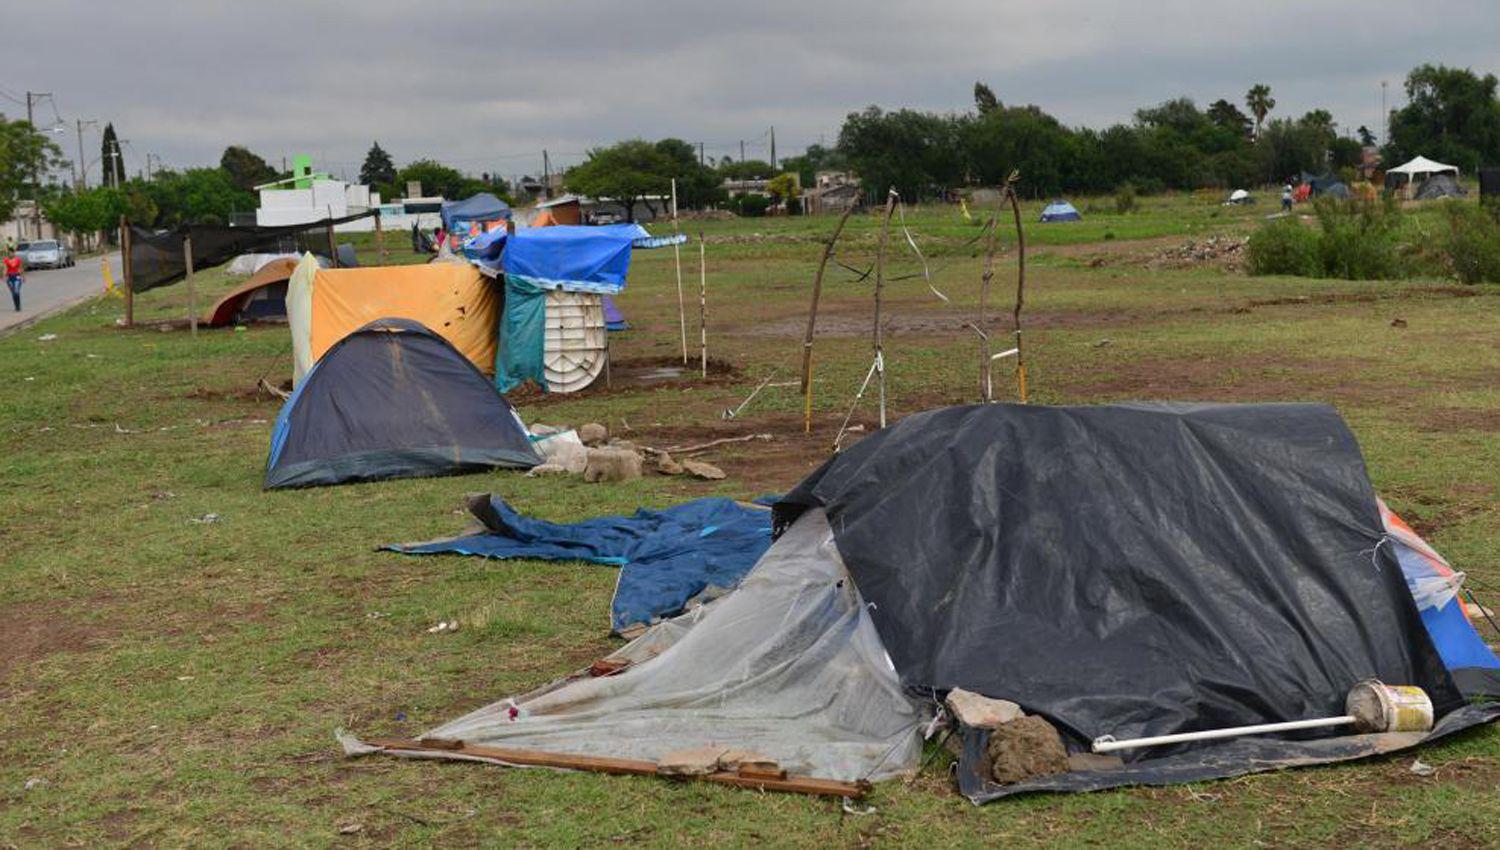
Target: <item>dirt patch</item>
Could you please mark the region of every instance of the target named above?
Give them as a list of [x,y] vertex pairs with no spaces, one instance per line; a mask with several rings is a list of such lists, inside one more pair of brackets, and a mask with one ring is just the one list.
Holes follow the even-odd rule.
[[1320,305],[1356,303],[1369,303],[1381,301],[1412,300],[1431,296],[1461,298],[1475,297],[1483,293],[1471,288],[1452,286],[1432,286],[1349,292],[1338,292],[1304,296],[1292,296],[1267,299],[1251,299],[1246,305],[1250,307],[1315,304]]
[[267,401],[278,400],[272,394],[261,388],[254,386],[224,390],[196,387],[186,393],[184,397],[189,399],[207,401]]
[[611,363],[607,382],[603,376],[592,385],[579,393],[548,393],[529,383],[511,390],[506,396],[512,405],[543,407],[584,398],[598,398],[632,394],[644,389],[702,387],[732,385],[741,381],[742,369],[727,361],[709,357],[707,379],[701,377],[699,359],[691,358],[688,366],[684,366],[680,357],[663,356],[657,357],[622,359]]
[[1288,357],[1242,355],[1229,359],[1207,357],[1174,359],[1163,358],[1113,359],[1083,380],[1069,385],[1069,394],[1089,398],[1150,400],[1155,399],[1176,399],[1237,402],[1306,401],[1344,402],[1363,405],[1383,402],[1399,407],[1412,404],[1410,390],[1393,382],[1359,376],[1368,365],[1352,359],[1307,361]]
[[[775,413],[745,416],[732,420],[710,420],[700,424],[639,429],[624,436],[639,444],[660,448],[669,446],[696,445],[714,440],[751,434],[768,433],[774,435],[771,440],[726,444],[691,456],[714,463],[728,473],[731,483],[742,484],[747,491],[782,493],[789,489],[831,456],[832,445],[842,419],[842,414],[815,414],[811,434],[804,434],[802,418],[799,414]],[[853,423],[860,428],[845,436],[843,444],[846,448],[877,428],[875,421],[856,417]]]
[[[1039,330],[1112,327],[1157,321],[1174,312],[1193,311],[1155,311],[1150,313],[1125,311],[1046,311],[1028,310],[1023,315],[1023,327],[1028,330]],[[974,312],[953,310],[925,310],[920,313],[893,313],[883,318],[886,335],[973,336]],[[825,338],[869,337],[872,333],[872,315],[866,307],[858,312],[837,310],[820,313],[815,336]],[[806,322],[805,315],[757,323],[739,328],[734,333],[757,337],[798,338],[805,334]],[[1012,320],[1008,308],[993,309],[985,324],[986,331],[991,334],[1009,332]]]
[[0,607],[0,677],[0,681],[7,681],[13,673],[56,653],[88,652],[113,635],[116,631],[109,627],[76,619],[70,615],[68,605],[59,599],[45,602],[31,603]]
[[1423,429],[1428,431],[1445,432],[1470,431],[1484,431],[1491,432],[1500,431],[1500,410],[1461,409],[1444,408],[1428,411],[1423,420]]

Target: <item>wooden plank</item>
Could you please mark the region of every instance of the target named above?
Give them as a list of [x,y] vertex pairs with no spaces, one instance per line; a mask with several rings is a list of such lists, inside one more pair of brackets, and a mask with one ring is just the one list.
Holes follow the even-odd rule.
[[[440,739],[426,739],[419,741],[396,739],[370,739],[365,743],[387,750],[418,752],[432,752],[480,757],[522,766],[535,766],[595,772],[617,775],[658,775],[655,763],[649,760],[580,755],[514,748],[488,747]],[[757,790],[857,798],[867,795],[871,787],[867,781],[851,782],[800,776],[743,775],[726,771],[685,778]]]

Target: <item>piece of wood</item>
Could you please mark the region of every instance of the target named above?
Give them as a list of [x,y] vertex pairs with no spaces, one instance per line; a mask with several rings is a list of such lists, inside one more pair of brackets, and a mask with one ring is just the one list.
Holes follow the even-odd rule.
[[700,343],[701,377],[706,380],[708,362],[706,336],[706,271],[705,244],[702,231],[700,230],[699,238],[700,256]]
[[688,454],[726,444],[755,441],[769,441],[775,438],[771,433],[758,433],[732,437],[721,438],[699,444],[684,446],[672,446],[658,451],[674,454]]
[[183,246],[187,287],[188,291],[188,307],[190,331],[193,337],[197,337],[197,322],[196,299],[194,267],[192,253],[191,238],[190,233],[184,237]]
[[425,748],[445,750],[461,750],[465,745],[463,739],[448,739],[428,737],[423,737],[416,741]]
[[336,268],[340,267],[338,255],[335,242],[334,227],[330,219],[326,226],[326,233],[331,267]]
[[[481,746],[458,742],[460,746],[452,747],[450,741],[441,740],[432,746],[419,741],[393,739],[371,739],[364,742],[382,749],[400,752],[430,752],[454,754],[492,760],[512,765],[546,767],[621,775],[658,776],[656,763],[648,760],[568,754],[526,749]],[[756,790],[854,798],[861,798],[870,792],[870,783],[862,780],[854,782],[790,775],[782,777],[762,776],[745,776],[725,770],[699,776],[683,777],[681,781],[705,781]]]
[[385,265],[387,260],[387,255],[384,246],[383,238],[382,217],[378,206],[375,211],[374,231],[375,235],[375,244],[377,255],[379,265]]
[[851,203],[840,218],[831,236],[825,245],[813,283],[811,302],[803,345],[801,375],[801,389],[804,399],[804,433],[810,434],[812,409],[812,354],[817,315],[821,294],[823,280],[828,263],[833,255],[835,246],[854,208]]
[[122,275],[125,286],[125,327],[133,327],[133,277],[131,269],[131,244],[129,224],[127,217],[122,214],[119,220],[122,257]]
[[671,181],[671,205],[674,239],[674,264],[676,277],[681,339],[682,360],[685,367],[688,363],[688,355],[686,331],[685,306],[680,255],[680,245],[675,238],[680,234],[677,200],[676,181],[674,177]]
[[1014,183],[1019,174],[1013,172],[1008,179],[1005,196],[1009,201],[1012,208],[1017,235],[1018,269],[1016,296],[1013,311],[1013,323],[1014,345],[1016,352],[1016,372],[1019,402],[1023,404],[1028,403],[1027,375],[1022,340],[1021,315],[1024,304],[1025,274],[1025,241],[1018,199],[1014,190]]
[[875,370],[877,374],[879,395],[879,421],[881,429],[887,426],[887,405],[885,375],[883,355],[882,300],[884,280],[884,265],[891,218],[899,195],[892,186],[888,192],[877,250],[874,313],[873,345],[875,354]]
[[980,398],[982,403],[993,402],[992,366],[990,342],[988,334],[985,330],[986,310],[989,291],[994,272],[994,263],[999,218],[1004,209],[1005,195],[1002,190],[997,200],[996,213],[989,223],[990,229],[987,239],[986,251],[981,280],[977,319],[975,328],[980,338]]

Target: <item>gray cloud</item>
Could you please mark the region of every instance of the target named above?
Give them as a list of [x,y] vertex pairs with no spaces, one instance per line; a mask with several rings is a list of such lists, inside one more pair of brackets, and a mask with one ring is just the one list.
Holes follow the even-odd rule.
[[705,143],[711,155],[737,153],[740,138],[753,156],[767,155],[767,127],[776,125],[779,152],[790,153],[820,139],[832,143],[844,115],[871,103],[945,111],[968,109],[973,81],[986,80],[1006,102],[1037,103],[1069,124],[1101,125],[1127,119],[1135,108],[1184,94],[1205,103],[1224,96],[1238,102],[1252,82],[1271,84],[1282,116],[1327,107],[1343,127],[1380,126],[1380,80],[1389,80],[1392,105],[1399,103],[1405,71],[1429,60],[1490,71],[1500,64],[1500,19],[1483,0],[1438,0],[1375,5],[1324,0],[1123,4],[1093,0],[1040,2],[942,0],[894,5],[842,0],[721,5],[668,0],[640,5],[594,0],[525,5],[372,0],[356,3],[230,2],[105,4],[59,0],[38,13],[5,15],[4,92],[54,92],[62,118],[107,118],[130,143],[129,166],[137,170],[149,151],[175,167],[213,163],[226,144],[245,144],[270,159],[310,152],[320,167],[353,172],[376,138],[401,162],[430,155],[472,172],[536,173],[544,146],[565,164],[592,146],[622,138],[674,136]]

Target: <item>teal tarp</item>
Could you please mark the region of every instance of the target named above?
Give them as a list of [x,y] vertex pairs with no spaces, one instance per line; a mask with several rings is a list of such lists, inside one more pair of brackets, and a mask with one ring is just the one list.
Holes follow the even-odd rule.
[[520,277],[507,275],[505,287],[505,299],[496,358],[495,385],[501,393],[508,392],[529,379],[545,388],[544,359],[546,290]]

